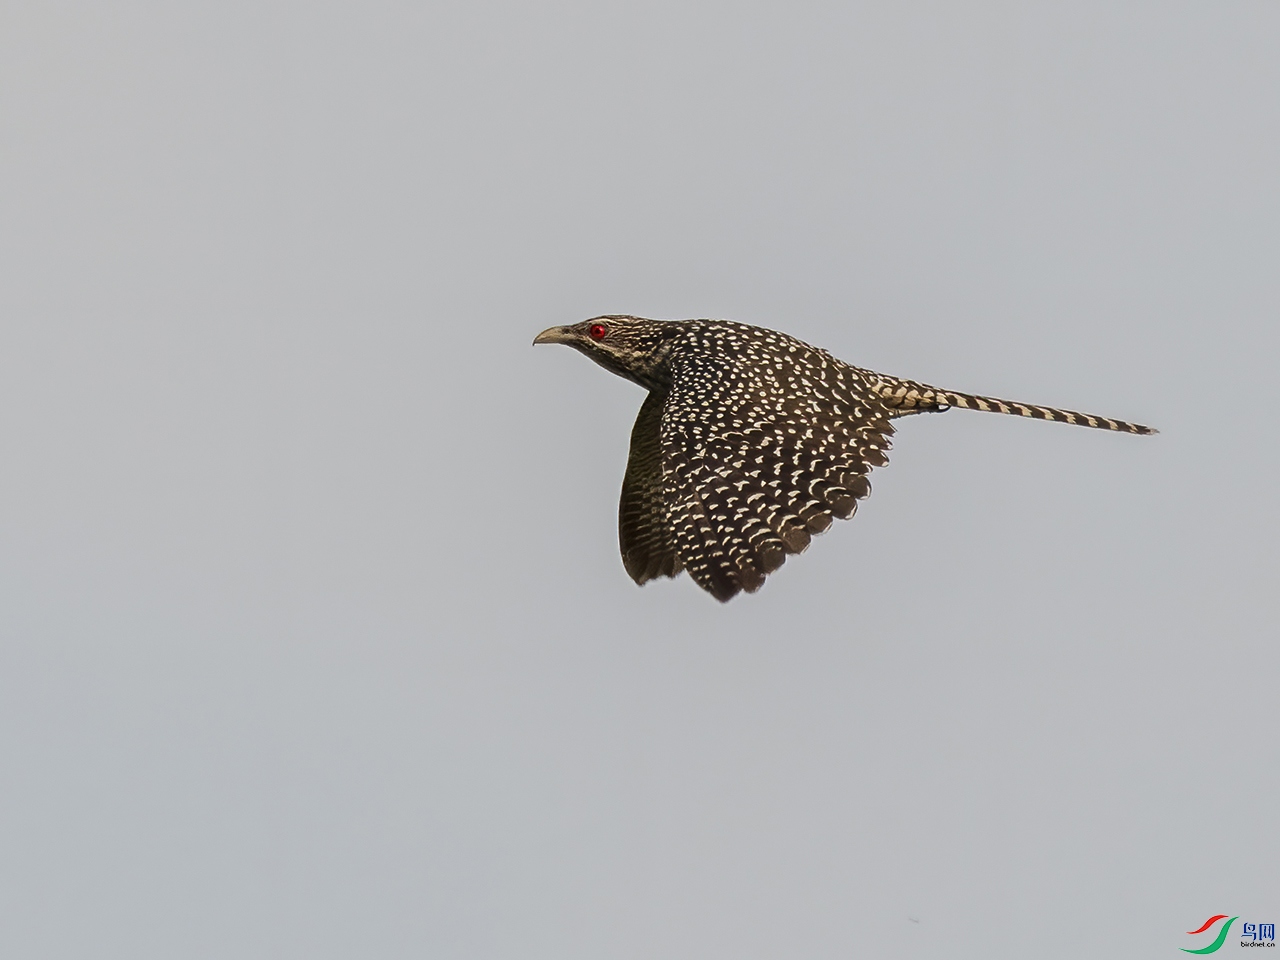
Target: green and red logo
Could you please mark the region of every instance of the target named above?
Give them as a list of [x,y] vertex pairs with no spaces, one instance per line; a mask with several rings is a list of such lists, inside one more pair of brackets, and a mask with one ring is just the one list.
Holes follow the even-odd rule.
[[1195,954],[1207,954],[1216,952],[1222,947],[1229,933],[1231,926],[1238,917],[1227,919],[1226,915],[1216,915],[1209,918],[1196,930],[1188,931],[1188,935],[1198,935],[1208,930],[1220,921],[1226,919],[1227,921],[1218,932],[1216,938],[1208,945],[1198,949],[1186,948],[1181,948],[1183,952]]
[[[1195,936],[1208,932],[1213,933],[1212,928],[1221,921],[1226,921],[1217,931],[1212,941],[1198,948],[1181,948],[1182,951],[1192,954],[1209,954],[1217,952],[1224,944],[1238,916],[1228,918],[1225,914],[1210,916],[1198,929],[1188,931],[1188,935]],[[1275,925],[1271,923],[1246,923],[1242,926],[1240,947],[1275,947]]]

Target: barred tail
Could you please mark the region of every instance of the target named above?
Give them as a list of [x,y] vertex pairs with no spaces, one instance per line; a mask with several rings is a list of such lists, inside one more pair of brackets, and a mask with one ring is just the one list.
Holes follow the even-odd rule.
[[898,416],[920,412],[941,411],[954,407],[1000,413],[1050,421],[1055,421],[1139,435],[1151,435],[1159,432],[1151,427],[1078,412],[1015,402],[939,389],[910,381],[885,378],[881,375],[875,389]]
[[974,409],[1052,421],[1059,420],[1067,423],[1140,435],[1150,435],[1158,433],[1157,429],[1148,426],[1067,410],[1013,402],[992,398],[946,391],[938,391],[938,398],[944,406],[949,405],[967,409]]

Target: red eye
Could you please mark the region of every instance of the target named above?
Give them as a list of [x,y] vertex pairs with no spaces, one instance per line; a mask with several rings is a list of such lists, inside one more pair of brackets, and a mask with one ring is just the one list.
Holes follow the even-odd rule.
[[603,340],[608,335],[608,330],[606,326],[602,324],[596,323],[590,326],[588,332],[592,340],[599,341]]

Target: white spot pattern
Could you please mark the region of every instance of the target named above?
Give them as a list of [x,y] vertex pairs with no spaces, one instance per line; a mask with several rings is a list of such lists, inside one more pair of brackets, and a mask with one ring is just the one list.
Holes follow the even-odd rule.
[[[619,533],[624,566],[637,583],[687,570],[698,584],[724,602],[741,591],[755,592],[788,555],[805,551],[813,534],[825,531],[835,518],[848,518],[870,492],[869,471],[886,463],[894,417],[961,407],[1138,434],[1154,434],[1153,428],[1086,414],[949,391],[857,368],[785,334],[724,320],[657,321],[613,314],[543,332],[538,342],[565,342],[615,373],[650,390],[635,423],[619,512]],[[599,342],[588,333],[598,323],[609,331]]]
[[726,321],[702,321],[688,325],[669,353],[672,386],[664,401],[661,421],[662,479],[676,555],[695,581],[723,601],[743,590],[753,593],[789,554],[804,551],[812,534],[827,530],[833,517],[848,518],[871,489],[867,477],[871,467],[886,464],[892,429],[886,409],[857,370],[787,335]]

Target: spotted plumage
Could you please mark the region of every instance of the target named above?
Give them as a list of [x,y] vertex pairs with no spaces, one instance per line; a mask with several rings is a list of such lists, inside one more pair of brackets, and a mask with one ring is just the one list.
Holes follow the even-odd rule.
[[619,511],[620,546],[625,570],[639,584],[686,570],[699,585],[723,602],[742,591],[755,592],[788,555],[799,553],[836,518],[848,519],[870,491],[869,470],[886,464],[894,417],[958,407],[1071,423],[1135,434],[1156,433],[1152,428],[1080,413],[948,391],[850,366],[828,353],[782,333],[724,320],[659,321],[611,314],[543,332],[533,342],[570,345],[613,372],[649,390],[634,427]]

